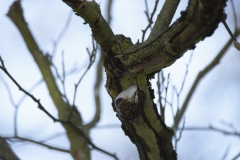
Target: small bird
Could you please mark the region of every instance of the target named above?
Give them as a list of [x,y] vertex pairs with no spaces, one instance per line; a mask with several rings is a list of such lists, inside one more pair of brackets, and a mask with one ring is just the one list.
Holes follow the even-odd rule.
[[119,94],[116,98],[115,101],[115,106],[118,116],[121,120],[129,121],[136,120],[139,115],[143,112],[145,103],[146,101],[146,96],[143,90],[141,90],[138,86],[134,85],[132,85],[125,90],[120,93]]

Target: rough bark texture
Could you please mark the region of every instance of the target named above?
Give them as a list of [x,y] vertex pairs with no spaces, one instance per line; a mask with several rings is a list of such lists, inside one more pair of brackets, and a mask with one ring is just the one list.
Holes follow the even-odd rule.
[[213,34],[221,20],[225,19],[225,15],[223,9],[226,5],[226,0],[190,0],[186,11],[182,12],[180,18],[170,27],[165,31],[158,35],[154,34],[155,38],[150,38],[151,41],[148,40],[142,43],[132,44],[131,39],[123,36],[124,35],[114,35],[111,29],[106,23],[101,14],[98,4],[94,2],[85,2],[74,0],[62,0],[72,8],[76,15],[81,16],[90,27],[97,42],[101,45],[103,50],[106,52],[104,64],[107,76],[106,88],[113,101],[120,92],[125,89],[134,84],[139,86],[145,93],[147,98],[143,113],[135,120],[131,122],[122,121],[122,128],[126,134],[137,147],[141,159],[162,159],[167,160],[176,159],[177,157],[171,142],[172,132],[163,122],[159,114],[153,101],[154,95],[149,79],[157,72],[166,67],[170,66],[188,50],[195,48],[195,44],[200,41]]
[[19,159],[12,150],[8,144],[6,140],[7,139],[5,139],[1,137],[0,138],[0,159],[3,160],[19,160]]
[[[91,27],[94,38],[99,43],[106,54],[105,56],[104,65],[107,77],[106,88],[113,101],[120,92],[132,85],[138,85],[144,92],[146,96],[146,103],[144,107],[144,111],[134,121],[126,121],[122,120],[122,128],[125,133],[136,146],[139,152],[140,159],[168,160],[178,159],[171,143],[173,132],[165,125],[160,116],[153,101],[154,97],[154,93],[152,89],[149,80],[154,74],[162,69],[171,65],[189,49],[194,49],[196,43],[212,35],[221,20],[225,20],[224,8],[226,4],[226,0],[190,0],[186,11],[182,12],[181,17],[170,27],[163,31],[167,25],[163,21],[161,26],[161,20],[157,20],[157,25],[153,27],[154,34],[150,34],[150,37],[143,43],[132,44],[131,39],[121,35],[115,35],[101,14],[100,6],[94,1],[88,2],[77,0],[62,0],[72,8],[76,15],[81,16],[85,21]],[[55,104],[59,112],[59,118],[63,120],[67,119],[72,106],[64,101],[56,83],[50,68],[49,56],[42,53],[34,39],[24,19],[21,7],[19,1],[15,1],[7,14],[18,28],[30,52],[39,68],[48,88],[49,93]],[[90,150],[85,138],[81,135],[71,126],[64,124],[71,146],[71,152],[74,159],[90,159]],[[84,129],[81,123],[81,117],[78,111],[74,110],[71,120],[76,126],[81,126],[88,136],[88,129]],[[174,1],[167,0],[166,6]],[[159,17],[165,17],[160,13]],[[167,24],[171,23],[168,18]],[[176,8],[177,4],[176,5],[172,8]]]

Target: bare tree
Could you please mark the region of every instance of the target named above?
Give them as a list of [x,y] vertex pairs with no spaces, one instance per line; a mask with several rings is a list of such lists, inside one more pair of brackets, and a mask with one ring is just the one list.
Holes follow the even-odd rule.
[[[46,85],[50,96],[58,112],[58,117],[53,116],[42,103],[42,102],[29,91],[25,90],[9,71],[2,57],[0,68],[17,87],[21,91],[27,96],[31,98],[46,115],[54,121],[62,124],[66,132],[67,137],[70,143],[70,149],[65,149],[48,144],[44,142],[27,137],[23,137],[19,135],[15,125],[14,136],[2,136],[0,145],[0,149],[5,152],[0,152],[0,158],[5,159],[9,159],[10,155],[14,159],[18,159],[5,140],[14,141],[26,141],[40,145],[61,152],[70,153],[73,159],[91,159],[91,150],[96,150],[108,155],[114,159],[118,159],[118,156],[103,149],[95,144],[90,137],[90,131],[95,128],[100,119],[101,107],[99,91],[102,80],[102,63],[105,69],[107,80],[105,85],[106,89],[112,100],[112,107],[121,122],[121,128],[131,141],[137,148],[140,159],[177,159],[176,147],[184,130],[211,130],[234,136],[239,137],[240,133],[237,131],[230,132],[214,126],[204,127],[191,127],[179,126],[182,121],[190,100],[200,81],[211,69],[217,65],[224,54],[234,41],[236,48],[240,48],[236,38],[240,33],[237,24],[233,34],[226,23],[226,14],[224,11],[226,4],[226,0],[211,0],[207,1],[199,0],[190,0],[186,10],[181,12],[181,16],[172,25],[171,23],[180,1],[176,0],[166,0],[161,10],[158,14],[154,24],[153,19],[157,9],[159,1],[156,1],[152,12],[148,11],[147,1],[145,1],[146,7],[146,15],[148,22],[147,26],[143,31],[142,40],[133,44],[130,38],[120,34],[115,34],[110,27],[111,17],[110,12],[112,1],[109,0],[108,7],[108,17],[104,20],[99,4],[94,1],[68,0],[63,0],[64,3],[71,7],[75,14],[84,20],[84,23],[90,27],[92,32],[92,50],[86,49],[89,56],[89,63],[86,69],[80,77],[75,85],[72,102],[69,100],[65,85],[67,75],[77,72],[76,68],[66,72],[64,60],[64,53],[62,53],[62,74],[53,62],[59,38],[61,39],[66,29],[65,27],[54,44],[54,49],[51,54],[42,51],[36,41],[24,17],[20,1],[15,1],[10,8],[7,15],[18,29],[29,51],[41,73],[42,79],[37,84],[44,82]],[[180,90],[177,90],[175,86],[171,83],[171,76],[163,73],[163,69],[173,64],[178,59],[182,57],[186,51],[195,49],[197,43],[212,35],[222,21],[231,37],[219,53],[209,65],[202,71],[197,76],[181,107],[179,104],[179,98],[183,89],[188,70],[187,69]],[[84,123],[76,103],[77,94],[79,85],[84,77],[95,61],[96,55],[100,49],[101,56],[97,65],[97,77],[94,88],[95,94],[95,115],[89,123]],[[167,106],[171,107],[174,121],[173,126],[168,127],[165,122],[165,110]],[[157,83],[158,109],[154,101],[155,94],[150,80],[155,76],[158,78]],[[173,95],[177,97],[177,109],[174,108],[173,103],[167,97],[170,88],[172,91]],[[17,104],[13,103],[15,107],[15,116],[16,118],[18,108],[22,101]],[[145,38],[146,34],[149,29],[151,30],[149,36]],[[172,143],[173,136],[175,141],[174,146]],[[239,157],[239,153],[235,158]]]

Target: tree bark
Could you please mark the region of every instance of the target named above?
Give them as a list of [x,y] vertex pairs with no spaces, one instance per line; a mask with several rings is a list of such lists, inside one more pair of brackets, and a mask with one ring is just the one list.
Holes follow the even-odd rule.
[[[76,107],[71,105],[64,101],[61,93],[56,83],[55,78],[51,70],[51,61],[49,55],[42,52],[38,46],[31,32],[28,27],[23,15],[23,11],[19,1],[15,1],[10,8],[7,15],[13,22],[16,26],[20,32],[28,49],[39,68],[48,89],[50,95],[58,111],[58,116],[60,120],[68,120],[69,113],[71,112],[72,107],[74,107],[72,115],[70,121],[75,125],[82,128],[88,137],[88,129],[85,130],[81,120],[81,116]],[[62,125],[65,129],[71,145],[71,153],[72,157],[76,160],[90,160],[90,149],[86,140],[86,138],[81,135],[76,129],[66,123]]]
[[9,146],[5,139],[1,137],[0,138],[0,159],[3,160],[19,160],[19,159],[12,150]]
[[[190,0],[187,9],[181,13],[181,17],[170,27],[163,32],[162,30],[157,33],[157,29],[163,27],[154,27],[154,36],[142,43],[132,44],[131,39],[121,35],[114,35],[111,29],[107,24],[102,15],[99,6],[96,2],[86,2],[71,0],[62,0],[70,6],[77,15],[82,17],[85,21],[91,27],[95,40],[101,45],[102,49],[106,52],[104,64],[107,76],[106,88],[113,101],[120,92],[132,85],[137,85],[146,93],[146,102],[143,113],[141,113],[137,119],[131,122],[122,120],[122,128],[126,134],[136,146],[139,152],[140,159],[155,159],[166,160],[176,159],[177,157],[172,145],[171,141],[173,133],[163,122],[159,114],[153,101],[154,97],[154,93],[152,89],[149,80],[154,74],[162,69],[171,65],[187,51],[187,50],[195,48],[195,44],[207,37],[212,35],[220,22],[225,19],[224,8],[226,5],[226,0]],[[114,103],[112,103],[114,111],[115,110]]]

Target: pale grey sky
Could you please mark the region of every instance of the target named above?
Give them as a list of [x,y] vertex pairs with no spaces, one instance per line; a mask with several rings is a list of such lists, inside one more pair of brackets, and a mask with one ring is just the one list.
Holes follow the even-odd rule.
[[[239,132],[240,128],[239,108],[240,106],[240,53],[232,46],[217,67],[201,81],[189,105],[186,115],[186,126],[203,126],[214,125],[225,128],[221,123],[221,120],[234,124]],[[0,47],[1,49],[0,54],[3,59],[8,70],[19,83],[26,89],[30,89],[35,83],[41,79],[40,73],[28,51],[18,31],[9,18],[5,16],[14,0],[0,0]],[[63,27],[71,11],[69,7],[60,0],[24,0],[22,3],[26,20],[32,32],[42,51],[51,53],[53,48],[53,44]],[[194,155],[195,160],[208,159],[214,160],[221,159],[228,145],[231,147],[227,159],[229,159],[240,151],[240,143],[239,139],[213,132],[202,132],[184,131],[181,139],[178,145],[178,156],[180,160],[191,160]],[[72,19],[68,30],[57,48],[54,61],[57,67],[61,70],[61,54],[64,50],[65,64],[67,70],[75,65],[82,66],[83,70],[88,64],[88,56],[86,51],[86,47],[91,48],[91,31],[88,25],[83,25],[83,20],[72,13]],[[131,38],[134,44],[142,35],[141,30],[145,28],[147,23],[144,13],[145,8],[144,1],[115,0],[113,4],[112,14],[113,14],[112,28],[115,34],[123,34]],[[20,135],[25,136],[29,136],[38,140],[42,140],[56,133],[65,132],[59,123],[55,123],[43,113],[31,99],[26,98],[19,109],[18,120],[18,130]],[[229,38],[229,35],[221,23],[212,37],[208,38],[196,45],[197,47],[194,51],[188,74],[183,92],[180,98],[180,106],[199,71],[203,69],[216,55]],[[91,138],[96,145],[112,153],[116,153],[121,160],[133,160],[138,159],[137,149],[132,143],[124,134],[120,127],[112,129],[93,129],[91,133]],[[81,112],[85,122],[90,121],[94,114],[93,91],[93,85],[95,77],[95,70],[96,66],[94,64],[81,83],[79,87],[76,104]],[[29,143],[25,144],[21,143],[12,144],[13,149],[20,158],[24,160],[50,160],[54,159],[63,160],[70,160],[73,158],[67,154],[49,150]],[[13,135],[13,120],[14,108],[11,104],[6,89],[0,81],[0,135]],[[173,82],[179,90],[185,73],[186,64],[188,63],[191,51],[188,52],[174,64],[164,70],[165,75],[170,74]],[[116,124],[120,124],[111,106],[111,100],[104,87],[105,79],[102,88],[102,115],[99,125]],[[35,97],[40,98],[42,103],[49,112],[57,117],[57,112],[49,96],[44,83],[41,83],[32,93]],[[23,95],[4,73],[0,71],[0,77],[6,81],[11,89],[15,103],[17,103]],[[83,72],[68,77],[67,82],[67,95],[72,102],[74,86]],[[64,135],[48,142],[68,149],[69,143]],[[107,160],[113,159],[97,151],[92,151],[92,160]],[[233,31],[234,26],[233,21],[233,16],[229,2],[226,10],[228,17],[227,21]],[[184,0],[180,5],[174,18],[175,21],[180,15],[180,11],[185,10],[188,1]],[[168,126],[172,124],[172,115],[168,107],[166,117]],[[98,1],[105,16],[106,1]],[[155,1],[149,1],[149,10],[151,11]],[[156,80],[153,80],[153,87],[156,88]],[[235,5],[240,6],[239,1],[235,0]],[[161,5],[165,1],[160,1],[159,10]],[[168,94],[171,95],[171,89]]]

